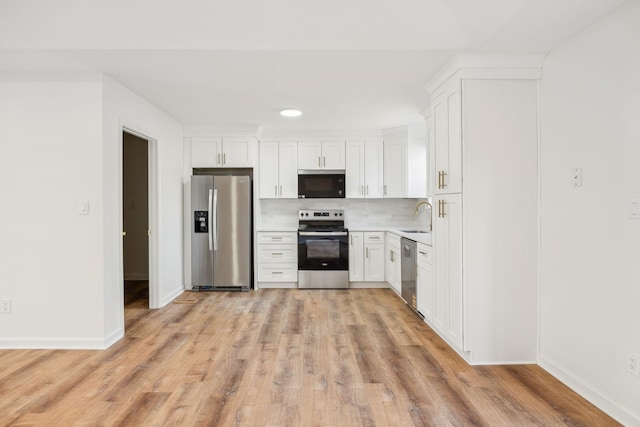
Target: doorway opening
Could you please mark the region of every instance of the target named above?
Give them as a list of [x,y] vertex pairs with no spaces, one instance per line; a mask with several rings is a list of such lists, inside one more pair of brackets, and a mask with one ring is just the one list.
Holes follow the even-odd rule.
[[124,308],[129,309],[141,308],[146,309],[150,308],[150,282],[149,255],[150,251],[149,196],[149,151],[150,141],[123,129],[122,138],[122,192],[123,248]]

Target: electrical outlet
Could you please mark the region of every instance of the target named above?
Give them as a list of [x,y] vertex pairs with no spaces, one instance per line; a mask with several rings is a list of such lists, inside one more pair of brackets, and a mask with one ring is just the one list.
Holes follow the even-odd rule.
[[626,368],[628,372],[632,373],[637,376],[640,376],[640,357],[637,353],[629,352],[628,354],[627,352],[626,364]]
[[0,301],[0,313],[5,314],[10,314],[11,312],[11,299],[3,299],[1,300]]

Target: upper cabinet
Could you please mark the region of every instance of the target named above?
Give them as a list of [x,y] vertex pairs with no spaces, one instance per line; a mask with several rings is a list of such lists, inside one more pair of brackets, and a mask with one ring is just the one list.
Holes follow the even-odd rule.
[[346,198],[379,198],[383,197],[383,157],[384,153],[382,140],[374,141],[346,141]]
[[319,170],[323,169],[332,170],[345,170],[345,141],[306,141],[298,143],[298,169],[305,170]]
[[419,125],[406,126],[385,130],[384,135],[384,154],[383,158],[384,170],[384,179],[383,192],[385,198],[423,198],[427,196],[427,185],[428,167],[427,156],[428,150],[427,129],[425,125]]
[[461,81],[457,79],[452,79],[434,93],[430,110],[430,127],[433,133],[433,174],[432,179],[433,185],[432,189],[434,194],[460,193],[462,189],[462,147],[461,120],[462,106]]
[[298,154],[296,142],[268,142],[262,141],[260,144],[260,163],[259,174],[260,198],[298,198],[297,179],[297,160]]
[[253,167],[253,147],[256,142],[256,138],[224,137],[191,138],[191,163],[193,168],[228,167]]

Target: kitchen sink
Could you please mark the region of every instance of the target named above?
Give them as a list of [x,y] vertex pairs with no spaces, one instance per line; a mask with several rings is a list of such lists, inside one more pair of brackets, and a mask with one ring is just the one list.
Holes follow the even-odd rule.
[[428,234],[429,232],[430,231],[416,230],[400,230],[401,232],[409,234],[416,234],[420,233],[420,234],[424,233]]

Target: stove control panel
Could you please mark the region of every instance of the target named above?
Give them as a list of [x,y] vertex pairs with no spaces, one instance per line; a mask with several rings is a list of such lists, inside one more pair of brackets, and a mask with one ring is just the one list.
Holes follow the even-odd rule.
[[299,219],[308,220],[316,220],[320,221],[335,220],[344,220],[344,210],[299,210]]

